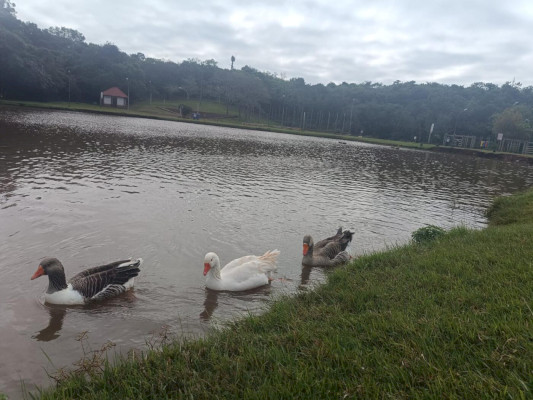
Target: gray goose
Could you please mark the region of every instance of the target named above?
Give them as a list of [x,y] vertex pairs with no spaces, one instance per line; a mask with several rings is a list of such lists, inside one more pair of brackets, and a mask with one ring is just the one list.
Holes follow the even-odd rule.
[[340,265],[348,261],[351,257],[345,250],[352,239],[353,233],[348,230],[342,231],[342,227],[340,227],[335,235],[320,241],[314,244],[312,237],[309,235],[305,235],[303,239],[303,253],[302,264],[306,266],[318,266],[327,267]]
[[118,261],[84,270],[73,277],[67,283],[63,266],[61,262],[55,258],[46,258],[41,261],[37,270],[31,278],[33,280],[43,275],[47,275],[49,279],[49,285],[45,295],[45,301],[52,304],[74,305],[83,304],[95,300],[100,300],[112,297],[122,293],[133,286],[134,279],[139,273],[143,259],[131,259]]

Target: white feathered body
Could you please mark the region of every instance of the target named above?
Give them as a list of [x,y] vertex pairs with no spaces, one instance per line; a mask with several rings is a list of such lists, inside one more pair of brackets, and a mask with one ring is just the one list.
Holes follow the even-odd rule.
[[272,251],[268,251],[262,256],[249,255],[233,260],[222,268],[220,268],[220,262],[218,256],[214,253],[207,253],[205,260],[204,265],[209,264],[209,269],[206,274],[206,285],[210,290],[225,291],[244,291],[256,288],[268,284],[271,280],[271,274],[277,270],[277,258],[280,252],[277,249]]

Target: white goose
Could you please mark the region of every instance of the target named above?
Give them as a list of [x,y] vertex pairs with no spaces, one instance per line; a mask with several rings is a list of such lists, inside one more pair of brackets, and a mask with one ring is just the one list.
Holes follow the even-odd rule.
[[33,280],[43,275],[47,275],[49,279],[49,285],[45,295],[45,301],[52,304],[73,305],[85,304],[90,301],[104,299],[115,296],[125,291],[133,286],[134,278],[140,271],[140,266],[143,261],[141,258],[134,260],[132,259],[113,262],[106,265],[90,268],[83,271],[74,276],[67,283],[63,266],[59,260],[55,258],[47,258],[42,260],[37,270],[31,278]]
[[220,268],[220,261],[218,256],[214,252],[207,253],[204,259],[204,276],[206,276],[206,286],[210,289],[220,291],[244,291],[256,288],[267,284],[272,280],[271,273],[277,270],[277,258],[280,253],[278,250],[267,251],[267,252],[261,256],[249,255],[233,260],[222,268]]

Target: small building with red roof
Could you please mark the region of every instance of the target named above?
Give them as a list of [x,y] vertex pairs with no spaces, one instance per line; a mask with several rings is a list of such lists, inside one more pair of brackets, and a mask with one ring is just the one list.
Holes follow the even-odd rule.
[[128,96],[117,87],[113,87],[101,92],[100,99],[100,105],[103,106],[115,107],[119,107],[123,108],[128,106]]

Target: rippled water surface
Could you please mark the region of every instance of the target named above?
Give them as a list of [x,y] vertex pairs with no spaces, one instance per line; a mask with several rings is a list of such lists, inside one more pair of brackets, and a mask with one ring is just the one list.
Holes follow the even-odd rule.
[[[88,344],[94,349],[111,340],[122,353],[132,348],[143,348],[147,339],[167,325],[173,334],[201,335],[212,324],[262,309],[276,295],[297,292],[325,279],[322,269],[301,270],[301,239],[306,232],[318,239],[333,234],[340,225],[356,232],[349,252],[356,256],[408,241],[413,230],[430,223],[448,228],[461,224],[476,228],[485,226],[484,211],[494,196],[524,189],[533,183],[533,170],[522,164],[314,138],[169,122],[75,113],[0,109],[0,355],[0,390],[18,398],[22,379],[28,388],[51,384],[44,371],[70,365],[82,356],[78,335],[88,330]],[[65,266],[68,278],[86,267],[131,256],[145,259],[134,290],[113,300],[86,307],[63,308],[42,303],[47,277],[29,281],[44,256],[58,257]],[[245,254],[260,254],[273,247],[281,250],[277,278],[271,286],[244,293],[213,293],[206,291],[202,274],[204,253],[215,250],[223,263]]]

